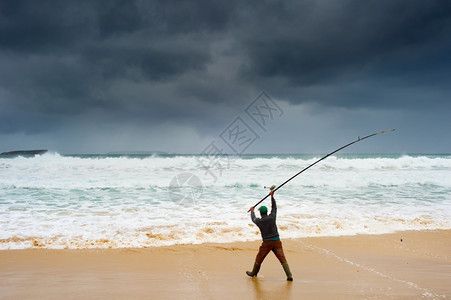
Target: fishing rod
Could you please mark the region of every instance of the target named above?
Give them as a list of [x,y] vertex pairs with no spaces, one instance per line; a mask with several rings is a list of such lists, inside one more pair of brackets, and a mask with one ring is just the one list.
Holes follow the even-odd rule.
[[[377,135],[389,132],[395,131],[395,129],[390,129],[392,130],[388,130],[382,131],[368,135],[362,138],[358,137],[358,139],[343,146],[326,155],[313,163],[291,177],[276,188],[274,190],[274,186],[270,189],[274,192],[281,188],[283,186],[294,178],[313,166],[323,160],[337,152],[353,144],[363,140],[374,136]],[[269,197],[271,193],[267,195],[257,203],[252,207],[254,208],[262,202],[268,197]]]

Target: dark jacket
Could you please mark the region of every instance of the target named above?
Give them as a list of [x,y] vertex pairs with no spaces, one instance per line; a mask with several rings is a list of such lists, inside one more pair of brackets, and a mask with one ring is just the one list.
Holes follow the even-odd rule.
[[272,196],[271,201],[272,204],[271,209],[271,213],[268,215],[264,214],[261,218],[256,218],[254,211],[251,212],[251,218],[254,223],[259,227],[263,241],[268,241],[279,240],[279,236],[277,227],[276,222],[277,206],[274,198]]

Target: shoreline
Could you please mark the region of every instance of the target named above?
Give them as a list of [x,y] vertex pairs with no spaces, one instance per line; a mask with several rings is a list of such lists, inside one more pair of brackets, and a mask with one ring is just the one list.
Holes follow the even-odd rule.
[[[213,241],[180,243],[180,242],[165,244],[158,244],[138,246],[119,246],[111,240],[104,238],[89,240],[82,240],[82,242],[66,242],[65,246],[58,244],[53,244],[55,238],[41,238],[37,237],[23,238],[11,237],[13,238],[0,239],[0,243],[6,243],[10,241],[16,242],[18,241],[22,242],[27,241],[30,246],[11,248],[0,248],[0,253],[3,251],[16,251],[39,250],[45,250],[60,251],[69,250],[73,251],[122,250],[138,250],[158,248],[168,248],[188,246],[217,245],[228,245],[240,243],[253,243],[261,241],[261,237],[260,233],[257,229],[251,233],[255,234],[255,239],[220,242]],[[279,233],[282,232],[281,237],[282,240],[302,240],[311,239],[334,238],[360,237],[371,236],[379,236],[401,234],[404,232],[442,232],[451,231],[451,229],[431,228],[399,230],[380,233],[358,233],[335,235],[322,235],[295,237],[291,237],[283,236],[284,232],[280,230],[284,225],[279,225]],[[150,232],[146,234],[148,238],[153,238],[164,241],[169,241],[172,234],[162,234]],[[212,231],[215,230],[208,226],[202,231]],[[248,224],[257,228],[253,223]],[[86,245],[88,246],[81,246],[81,244]]]
[[451,230],[426,230],[422,231],[407,231],[378,235],[371,234],[334,237],[314,237],[281,240],[295,280],[291,283],[286,281],[283,270],[274,255],[270,253],[264,262],[257,278],[246,277],[245,271],[251,268],[261,241],[212,244],[178,245],[146,248],[94,249],[32,249],[0,251],[0,299],[36,299],[83,298],[144,299],[148,298],[167,299],[264,299],[279,298],[283,299],[316,298],[326,299],[399,298],[421,297],[434,299],[451,297],[451,253]]

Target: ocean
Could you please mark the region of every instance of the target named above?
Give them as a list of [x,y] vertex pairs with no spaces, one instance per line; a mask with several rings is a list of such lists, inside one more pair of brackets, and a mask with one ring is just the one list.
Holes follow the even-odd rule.
[[[269,193],[265,186],[278,185],[321,157],[321,155],[246,155],[239,157],[225,156],[173,155],[61,155],[54,152],[30,157],[0,157],[0,249],[50,248],[54,249],[119,248],[139,248],[180,244],[192,244],[260,240],[258,228],[251,222],[248,209]],[[277,224],[282,239],[303,237],[390,233],[403,230],[451,229],[451,155],[338,155],[329,157],[298,176],[277,191],[275,196],[278,206]],[[270,207],[269,197],[262,204]]]

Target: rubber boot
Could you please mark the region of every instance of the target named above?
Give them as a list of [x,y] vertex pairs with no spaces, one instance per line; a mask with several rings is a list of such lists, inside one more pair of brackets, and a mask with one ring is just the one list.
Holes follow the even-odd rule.
[[288,263],[286,263],[282,265],[287,277],[287,281],[293,281],[292,274],[289,267]]
[[256,263],[254,263],[253,270],[251,271],[246,271],[246,273],[248,276],[253,277],[257,276],[258,272],[259,272],[260,268],[261,265]]

